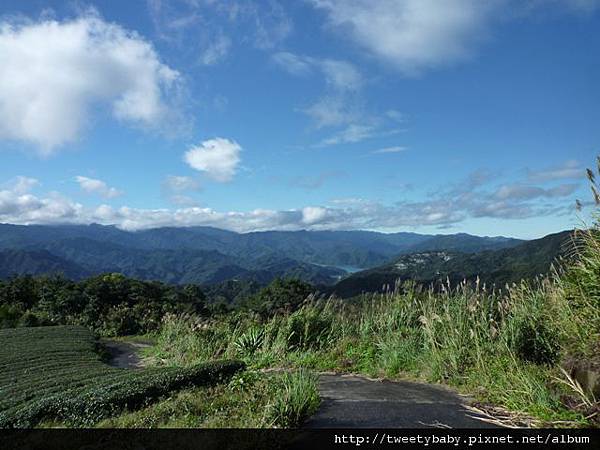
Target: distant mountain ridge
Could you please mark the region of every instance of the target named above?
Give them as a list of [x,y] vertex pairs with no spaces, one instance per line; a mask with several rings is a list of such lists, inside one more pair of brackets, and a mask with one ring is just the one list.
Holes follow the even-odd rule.
[[[208,227],[173,228],[169,227],[135,231],[125,231],[113,226],[89,225],[31,226],[0,224],[0,251],[18,252],[0,261],[0,276],[29,273],[62,273],[70,277],[81,277],[104,272],[120,272],[131,277],[180,284],[188,283],[211,284],[240,279],[266,283],[276,277],[296,277],[317,284],[330,285],[347,273],[335,267],[348,266],[362,268],[378,266],[400,255],[443,248],[467,253],[508,248],[520,244],[522,240],[500,237],[481,237],[464,234],[446,235],[425,235],[414,233],[382,233],[366,231],[275,231],[240,233]],[[36,262],[35,252],[46,251]]]
[[557,257],[567,255],[573,231],[566,231],[553,234],[508,248],[471,253],[441,250],[425,251],[403,255],[383,265],[353,274],[341,280],[334,286],[326,290],[343,298],[351,297],[366,292],[379,292],[387,285],[393,288],[397,281],[411,280],[427,285],[448,279],[453,286],[463,280],[474,280],[479,277],[481,283],[492,284],[499,286],[524,279],[531,279],[539,275],[548,273],[551,265]]

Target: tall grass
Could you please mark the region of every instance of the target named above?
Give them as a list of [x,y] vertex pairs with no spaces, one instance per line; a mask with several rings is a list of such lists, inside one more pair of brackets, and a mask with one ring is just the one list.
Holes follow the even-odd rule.
[[[600,359],[600,217],[596,217],[595,225],[577,233],[570,254],[545,277],[532,281],[494,287],[465,282],[453,287],[447,282],[428,289],[409,283],[398,285],[384,294],[363,296],[359,301],[345,302],[334,299],[309,299],[295,312],[277,315],[269,319],[237,313],[213,322],[198,324],[192,316],[170,316],[166,318],[159,338],[158,355],[167,362],[192,363],[217,357],[242,358],[253,367],[284,366],[344,370],[376,375],[419,377],[430,381],[450,383],[476,393],[480,398],[548,420],[558,419],[583,420],[579,412],[568,411],[561,403],[565,383],[555,381],[563,376],[558,367],[568,357]],[[596,201],[600,205],[600,191],[593,173],[589,176]]]
[[279,427],[286,428],[295,428],[301,425],[304,420],[316,411],[320,403],[320,399],[317,384],[317,377],[312,373],[304,369],[297,371],[284,374],[278,392],[270,406],[270,416],[274,424]]
[[[481,398],[549,420],[580,417],[562,407],[560,401],[561,390],[551,381],[558,373],[556,367],[571,349],[575,340],[578,347],[589,347],[594,337],[586,318],[591,313],[587,308],[572,304],[565,292],[564,281],[560,278],[544,278],[531,283],[515,284],[499,289],[464,282],[454,288],[446,284],[439,289],[423,289],[409,283],[384,294],[369,296],[351,305],[335,299],[310,301],[293,313],[262,320],[258,317],[238,317],[198,325],[191,316],[166,318],[157,351],[168,361],[194,363],[219,356],[242,358],[253,367],[280,366],[340,370],[395,377],[408,375],[436,382],[447,382],[478,394]],[[295,390],[289,389],[277,409],[291,408]]]

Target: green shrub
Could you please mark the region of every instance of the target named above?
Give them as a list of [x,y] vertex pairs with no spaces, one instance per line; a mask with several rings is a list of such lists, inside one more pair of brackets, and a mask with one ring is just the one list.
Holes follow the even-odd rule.
[[550,329],[550,326],[539,320],[534,321],[530,320],[523,320],[518,324],[513,346],[514,350],[521,360],[539,364],[551,365],[557,362],[560,354],[560,344],[558,336],[556,332]]
[[317,384],[317,376],[306,370],[301,369],[297,371],[284,374],[275,400],[270,409],[270,414],[274,425],[283,428],[295,428],[301,425],[304,420],[316,411],[320,403],[320,399]]
[[315,307],[311,305],[304,307],[293,313],[287,319],[285,331],[287,336],[288,348],[293,349],[316,349],[321,348],[328,339],[332,331],[333,321],[333,316],[327,311],[320,307]]

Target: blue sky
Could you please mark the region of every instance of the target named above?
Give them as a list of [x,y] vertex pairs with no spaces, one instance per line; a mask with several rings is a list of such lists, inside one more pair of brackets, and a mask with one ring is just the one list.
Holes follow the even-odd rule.
[[591,199],[583,168],[593,165],[600,148],[600,1],[592,0],[342,0],[262,1],[175,0],[68,2],[7,0],[0,7],[0,223],[105,223],[131,229],[167,226],[209,225],[240,231],[275,229],[360,229],[535,237],[579,225],[574,199]]

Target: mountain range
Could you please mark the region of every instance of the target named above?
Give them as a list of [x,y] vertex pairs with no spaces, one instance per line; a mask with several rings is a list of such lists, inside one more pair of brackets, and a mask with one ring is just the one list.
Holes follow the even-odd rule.
[[354,296],[367,292],[376,292],[393,287],[397,281],[413,280],[421,284],[430,285],[440,281],[449,280],[452,286],[464,280],[473,281],[479,277],[480,282],[489,285],[503,286],[507,283],[517,282],[523,279],[532,279],[539,275],[547,273],[558,256],[568,257],[572,241],[572,231],[564,231],[538,239],[524,242],[512,247],[495,250],[489,250],[473,253],[437,249],[430,251],[422,251],[400,256],[380,266],[352,274],[342,279],[333,287],[325,288],[326,292],[345,298]]
[[413,233],[382,233],[366,231],[276,231],[240,233],[207,227],[172,228],[168,227],[137,231],[125,231],[113,226],[94,225],[22,225],[0,224],[0,277],[22,274],[50,274],[61,273],[70,278],[77,279],[104,272],[119,272],[130,277],[178,284],[193,283],[212,285],[232,280],[250,280],[263,285],[278,277],[296,277],[318,285],[330,285],[347,275],[348,268],[355,270],[382,266],[401,255],[435,251],[460,252],[465,254],[506,249],[519,245],[525,241],[502,237],[481,237],[464,234],[442,235],[429,235]]

